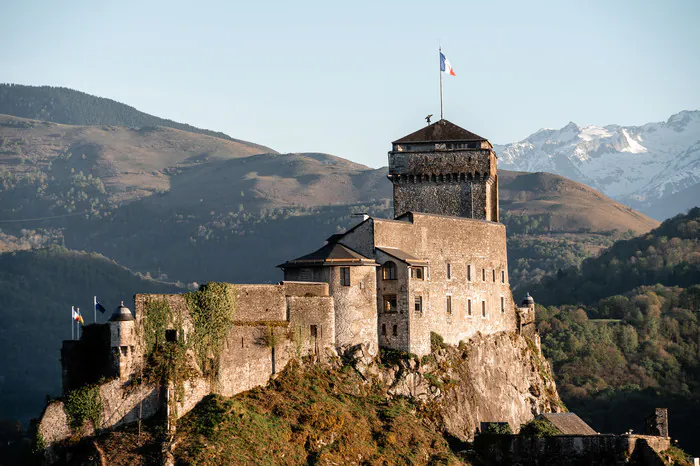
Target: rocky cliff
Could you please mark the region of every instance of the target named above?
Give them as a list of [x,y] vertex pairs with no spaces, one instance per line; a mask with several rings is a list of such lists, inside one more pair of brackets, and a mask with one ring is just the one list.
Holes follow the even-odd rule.
[[[379,357],[372,357],[368,349],[360,345],[339,356],[332,352],[326,362],[293,361],[267,385],[230,397],[208,396],[178,422],[176,435],[168,442],[158,435],[164,431],[155,421],[147,423],[141,436],[136,436],[133,426],[125,426],[76,443],[75,437],[53,448],[57,463],[83,464],[82,458],[99,457],[108,464],[150,464],[158,451],[164,451],[170,463],[225,463],[233,460],[278,463],[283,457],[285,464],[305,464],[312,460],[325,464],[397,463],[426,464],[437,461],[441,464],[457,464],[464,460],[459,453],[474,436],[482,422],[508,422],[514,431],[540,413],[563,410],[548,364],[541,354],[538,342],[517,334],[505,332],[487,336],[480,335],[455,347],[442,344],[435,335],[432,353],[421,358],[403,353],[383,351]],[[169,447],[161,450],[161,441]],[[140,452],[152,452],[141,458]]]
[[486,336],[480,334],[457,347],[437,344],[434,353],[420,359],[413,357],[392,357],[385,353],[383,358],[373,359],[358,347],[350,356],[350,363],[362,376],[365,382],[378,383],[385,388],[387,396],[405,396],[430,406],[446,433],[463,441],[472,440],[482,422],[508,422],[515,433],[537,414],[545,412],[558,412],[565,409],[557,392],[550,366],[540,352],[538,337],[533,340],[514,333],[503,332]]

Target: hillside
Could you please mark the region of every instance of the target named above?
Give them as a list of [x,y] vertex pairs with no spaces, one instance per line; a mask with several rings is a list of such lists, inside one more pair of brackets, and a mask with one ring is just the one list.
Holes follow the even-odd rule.
[[672,437],[678,438],[683,448],[695,454],[700,454],[700,433],[696,421],[700,413],[700,363],[700,328],[698,321],[700,310],[700,207],[668,220],[651,232],[636,238],[618,241],[598,257],[585,260],[582,267],[565,270],[535,286],[529,287],[538,304],[537,318],[545,355],[552,362],[558,387],[566,405],[599,429],[617,431],[632,428],[639,433],[644,425],[635,416],[640,412],[648,412],[655,407],[668,407],[672,421]]
[[502,168],[532,172],[542,171],[556,173],[595,188],[618,201],[661,219],[665,219],[698,204],[697,197],[691,197],[700,184],[700,111],[683,111],[669,117],[667,121],[636,126],[609,125],[605,126],[579,126],[572,122],[560,129],[542,129],[518,142],[494,147],[499,155]]
[[659,227],[640,237],[618,242],[598,257],[586,259],[580,269],[572,268],[560,271],[557,275],[544,280],[540,285],[532,287],[533,296],[541,296],[542,304],[574,304],[578,303],[589,304],[605,297],[627,292],[639,286],[661,284],[667,286],[678,286],[685,287],[700,283],[700,208],[693,208],[685,215],[679,215],[666,221]]
[[[357,222],[351,213],[364,211],[383,217],[391,216],[391,187],[384,169],[375,170],[328,154],[262,154],[244,144],[168,128],[131,128],[63,125],[5,116],[0,118],[0,250],[15,250],[56,243],[75,249],[100,252],[137,271],[187,282],[218,280],[241,282],[272,281],[280,279],[273,266],[316,248],[325,238]],[[644,233],[658,223],[614,202],[595,191],[559,176],[500,172],[503,219],[512,238],[510,256],[517,269],[510,275],[516,279],[540,277],[579,262],[627,232]],[[248,266],[230,268],[230,261]]]
[[223,133],[198,128],[147,114],[127,105],[105,98],[95,96],[68,88],[48,86],[30,86],[15,84],[0,84],[0,114],[14,115],[21,118],[84,126],[101,125],[127,127],[150,127],[161,126],[207,135],[256,147],[258,152],[272,152],[269,148],[235,139]]
[[104,322],[121,300],[128,302],[136,292],[169,292],[181,290],[178,286],[143,278],[100,255],[73,251],[54,246],[47,249],[0,254],[0,318],[4,324],[0,328],[0,419],[21,419],[25,425],[29,418],[37,416],[45,402],[46,394],[59,395],[61,390],[60,347],[62,340],[71,338],[70,319],[72,305],[80,307],[87,325],[93,322],[93,295],[97,296],[108,312],[98,316],[98,321]]

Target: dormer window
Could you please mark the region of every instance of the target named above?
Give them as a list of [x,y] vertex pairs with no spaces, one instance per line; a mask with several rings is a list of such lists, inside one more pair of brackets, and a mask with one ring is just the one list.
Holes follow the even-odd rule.
[[396,269],[396,265],[394,262],[390,261],[383,264],[382,269],[382,280],[397,280]]

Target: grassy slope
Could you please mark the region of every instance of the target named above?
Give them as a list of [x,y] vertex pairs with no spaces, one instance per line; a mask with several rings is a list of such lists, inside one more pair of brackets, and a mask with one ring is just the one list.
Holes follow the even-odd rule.
[[186,463],[209,464],[229,464],[233,462],[263,464],[453,464],[458,463],[436,425],[430,422],[420,407],[405,399],[388,399],[377,385],[364,383],[358,373],[348,366],[336,371],[317,365],[303,369],[292,365],[266,388],[255,389],[228,399],[217,397],[208,398],[182,420],[178,428],[176,457]]
[[7,114],[29,119],[34,119],[72,125],[101,125],[133,127],[162,126],[239,142],[258,147],[258,152],[270,152],[270,148],[234,139],[223,133],[199,128],[150,115],[129,106],[110,99],[94,96],[78,91],[66,88],[49,86],[29,86],[13,84],[0,84],[0,114]]
[[127,269],[102,256],[53,247],[49,249],[0,254],[0,320],[4,323],[0,328],[0,418],[18,418],[26,422],[29,417],[38,416],[44,404],[46,394],[59,395],[61,390],[60,351],[61,340],[71,338],[70,311],[72,305],[80,307],[87,325],[93,322],[92,299],[96,294],[108,312],[97,317],[100,322],[106,321],[114,308],[123,300],[128,303],[136,292],[158,292],[175,291],[179,288],[171,284],[157,282],[137,276]]

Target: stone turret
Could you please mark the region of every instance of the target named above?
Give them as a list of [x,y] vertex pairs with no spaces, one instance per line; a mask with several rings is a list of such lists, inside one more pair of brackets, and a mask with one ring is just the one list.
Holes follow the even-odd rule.
[[443,119],[422,129],[393,142],[389,157],[389,177],[394,187],[394,202],[395,218],[410,211],[485,220],[499,222],[497,160],[490,141]]
[[130,310],[126,307],[122,301],[119,307],[117,307],[109,319],[110,339],[113,366],[120,379],[125,380],[129,375],[133,365],[134,351],[136,344],[135,320]]
[[539,341],[535,326],[535,302],[531,295],[527,293],[518,309],[519,333],[521,334],[525,333],[528,337],[533,337],[537,336],[537,341]]

